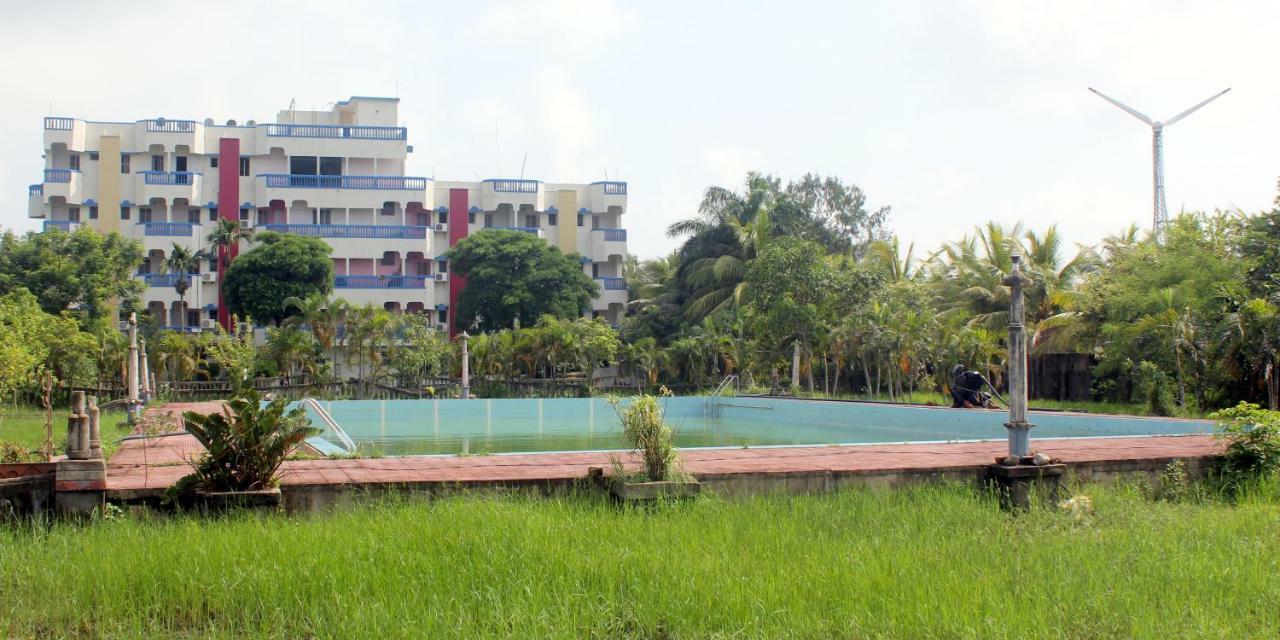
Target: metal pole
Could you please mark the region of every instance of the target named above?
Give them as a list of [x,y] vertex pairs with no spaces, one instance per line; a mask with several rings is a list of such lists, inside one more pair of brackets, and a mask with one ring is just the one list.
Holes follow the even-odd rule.
[[461,382],[460,397],[467,400],[470,396],[469,352],[468,351],[468,334],[464,331],[461,335],[461,339],[462,343],[461,348],[462,363],[461,368]]
[[1009,421],[1005,425],[1008,431],[1009,454],[1020,458],[1030,454],[1029,432],[1033,425],[1027,421],[1028,390],[1027,371],[1027,345],[1024,321],[1024,288],[1031,281],[1021,273],[1020,256],[1012,255],[1012,271],[1003,281],[1010,289],[1009,349],[1008,356],[1009,390]]
[[1154,198],[1153,229],[1158,239],[1168,222],[1163,169],[1162,137],[1163,125],[1157,121],[1153,126],[1153,182]]

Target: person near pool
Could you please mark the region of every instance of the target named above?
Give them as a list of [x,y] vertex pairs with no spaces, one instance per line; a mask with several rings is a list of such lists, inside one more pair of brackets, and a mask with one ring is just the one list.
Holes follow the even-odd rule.
[[956,364],[952,370],[952,376],[950,391],[953,401],[952,408],[992,408],[991,395],[982,391],[983,385],[988,384],[985,378],[977,371],[967,370],[960,364]]

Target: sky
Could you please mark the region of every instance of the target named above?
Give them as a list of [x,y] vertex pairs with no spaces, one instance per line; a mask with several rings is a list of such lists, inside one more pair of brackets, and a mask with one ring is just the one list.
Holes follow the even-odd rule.
[[0,226],[27,231],[39,223],[26,218],[26,187],[41,177],[41,117],[48,115],[127,121],[150,118],[270,121],[293,100],[299,109],[322,108],[353,95],[397,96],[412,146],[406,174],[459,180],[523,176],[551,182],[625,180],[630,184],[625,222],[631,251],[644,258],[667,254],[679,244],[664,233],[668,223],[694,215],[703,190],[711,184],[739,188],[748,169],[791,179],[812,171],[860,185],[872,207],[891,206],[890,227],[920,255],[991,220],[1042,229],[1055,223],[1070,242],[1090,244],[1131,224],[1151,225],[1151,128],[1086,91],[1091,85],[1160,121],[1229,86],[1232,92],[1165,131],[1168,210],[1271,209],[1280,176],[1279,2],[1140,1],[731,2],[572,0],[473,2],[86,2],[28,3],[0,0]]

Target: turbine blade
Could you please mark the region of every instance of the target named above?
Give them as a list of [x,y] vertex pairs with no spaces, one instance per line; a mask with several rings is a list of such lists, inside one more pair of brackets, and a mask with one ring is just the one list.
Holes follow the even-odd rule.
[[1182,119],[1216,99],[1230,91],[1230,87],[1222,91],[1203,101],[1177,115],[1163,123],[1166,127]]
[[1090,87],[1089,90],[1121,109],[1149,125],[1155,124],[1148,116]]

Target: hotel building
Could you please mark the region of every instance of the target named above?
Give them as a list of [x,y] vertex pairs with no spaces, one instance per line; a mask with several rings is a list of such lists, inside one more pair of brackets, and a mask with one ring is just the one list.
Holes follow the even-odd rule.
[[[580,253],[583,270],[601,286],[590,313],[616,325],[623,313],[627,293],[622,271],[627,239],[622,219],[627,203],[626,182],[552,183],[526,179],[495,178],[478,181],[441,181],[405,174],[406,157],[413,152],[405,127],[399,126],[397,98],[353,97],[323,111],[282,110],[272,124],[156,119],[127,122],[100,122],[67,117],[44,118],[44,180],[29,187],[29,217],[43,219],[44,228],[69,230],[84,225],[104,232],[115,231],[141,241],[147,256],[137,277],[148,285],[142,299],[148,311],[168,328],[195,331],[228,322],[228,310],[219,306],[217,261],[210,261],[194,274],[164,274],[163,263],[175,243],[193,249],[207,248],[206,236],[219,218],[236,220],[254,229],[319,237],[331,246],[335,273],[334,294],[357,306],[369,303],[394,311],[426,314],[441,330],[457,331],[453,310],[465,282],[450,275],[446,250],[470,234],[486,228],[507,228],[533,234],[568,253]],[[173,287],[179,276],[192,279],[182,305]]]

